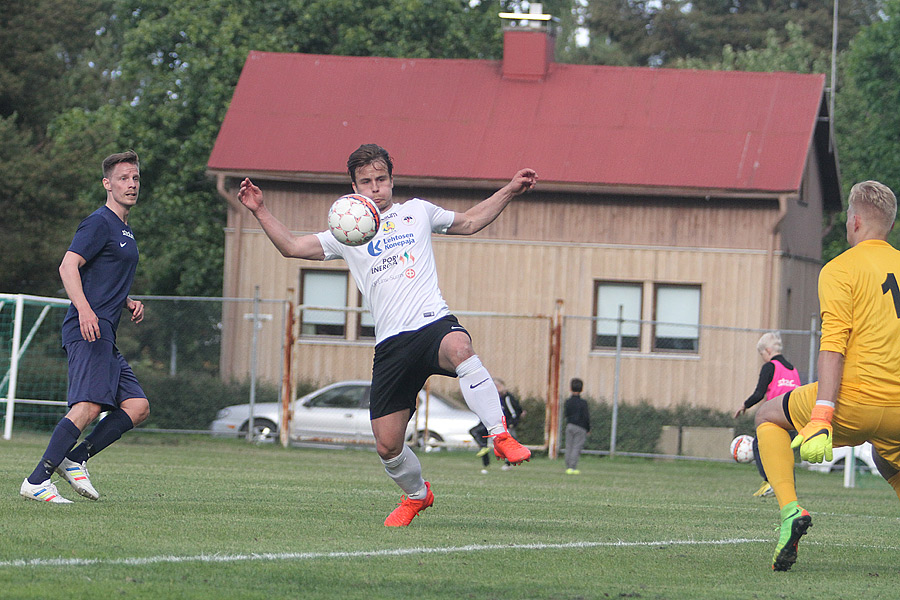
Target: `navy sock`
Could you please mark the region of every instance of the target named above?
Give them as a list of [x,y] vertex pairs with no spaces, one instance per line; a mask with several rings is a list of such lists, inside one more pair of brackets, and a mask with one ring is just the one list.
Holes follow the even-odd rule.
[[124,410],[117,408],[97,423],[92,431],[78,447],[73,449],[66,457],[77,463],[84,462],[119,439],[125,433],[134,427],[132,420]]
[[758,441],[755,437],[753,443],[754,460],[760,475],[764,481],[768,481],[759,453],[758,446]]
[[55,470],[75,444],[80,436],[81,432],[73,422],[65,417],[56,425],[47,448],[40,462],[28,479],[29,483],[36,485],[48,480]]

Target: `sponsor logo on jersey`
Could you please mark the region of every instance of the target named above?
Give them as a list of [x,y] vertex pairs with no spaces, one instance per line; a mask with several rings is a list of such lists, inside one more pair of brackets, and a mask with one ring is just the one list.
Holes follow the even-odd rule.
[[785,378],[781,378],[778,382],[778,387],[788,387],[795,388],[799,385],[794,381],[790,379]]
[[385,233],[389,234],[395,230],[396,226],[394,222],[392,221],[385,221],[382,226],[382,231]]
[[130,238],[133,240],[135,239],[133,235],[130,231],[123,229],[122,231],[122,235]]
[[373,274],[379,273],[387,270],[395,266],[401,266],[407,268],[415,262],[415,258],[407,252],[405,252],[401,255],[395,255],[385,256],[378,262],[372,266],[370,272]]

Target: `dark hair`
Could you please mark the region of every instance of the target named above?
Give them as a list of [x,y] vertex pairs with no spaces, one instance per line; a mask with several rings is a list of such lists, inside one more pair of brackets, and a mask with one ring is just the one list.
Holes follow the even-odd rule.
[[570,384],[570,388],[572,392],[577,393],[582,392],[583,388],[583,381],[579,378],[572,378]]
[[383,162],[386,166],[389,176],[392,177],[393,164],[389,152],[376,144],[363,144],[349,156],[347,163],[347,168],[353,183],[356,183],[356,170],[361,167],[378,162]]
[[124,152],[110,155],[103,160],[102,165],[103,177],[108,178],[117,164],[122,163],[127,163],[134,164],[139,170],[139,159],[137,154],[132,149]]

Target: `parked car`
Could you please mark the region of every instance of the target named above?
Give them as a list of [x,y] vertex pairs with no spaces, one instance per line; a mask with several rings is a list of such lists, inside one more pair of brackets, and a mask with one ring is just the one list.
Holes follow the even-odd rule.
[[[297,399],[294,404],[289,435],[290,440],[374,444],[369,415],[370,381],[343,381],[329,385]],[[448,447],[476,447],[469,430],[480,422],[478,417],[463,405],[434,393],[427,395],[423,389],[419,394],[419,409],[407,426],[407,441],[414,441],[427,451]],[[246,435],[249,426],[250,404],[227,406],[219,411],[210,428],[214,435]],[[253,437],[259,440],[276,439],[279,434],[282,410],[281,403],[262,402],[254,404]],[[426,414],[428,420],[426,437]]]
[[868,441],[856,447],[837,447],[833,449],[833,459],[830,461],[824,461],[821,463],[809,463],[804,460],[802,464],[811,470],[820,472],[843,471],[846,460],[850,453],[851,448],[853,450],[854,458],[858,469],[867,470],[874,473],[878,472],[872,456],[872,446]]

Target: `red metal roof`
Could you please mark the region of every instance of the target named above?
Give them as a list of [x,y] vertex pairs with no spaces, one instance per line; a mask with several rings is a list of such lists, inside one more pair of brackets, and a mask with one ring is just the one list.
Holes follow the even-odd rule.
[[501,61],[442,59],[406,59],[251,52],[248,57],[208,163],[210,170],[232,172],[282,172],[319,175],[344,174],[347,156],[362,143],[376,142],[391,151],[397,177],[504,181],[523,165],[536,168],[543,183],[668,187],[767,192],[799,190],[823,100],[825,75],[734,72],[552,64],[542,81],[503,78]]

